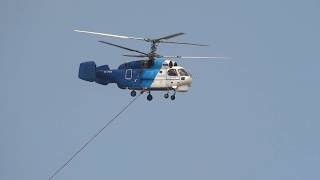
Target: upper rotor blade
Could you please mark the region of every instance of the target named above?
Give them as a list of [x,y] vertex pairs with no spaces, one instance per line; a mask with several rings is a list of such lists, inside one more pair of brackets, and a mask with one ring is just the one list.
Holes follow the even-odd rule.
[[122,46],[114,44],[104,41],[98,41],[101,43],[107,44],[113,46],[124,49],[130,51],[135,52],[148,56],[148,54],[137,50],[132,49]]
[[207,57],[201,56],[197,57],[195,56],[162,56],[165,58],[173,58],[188,59],[228,59],[228,57]]
[[202,44],[197,44],[193,43],[181,42],[167,41],[159,41],[162,43],[178,44],[186,45],[201,46],[208,46],[210,45]]
[[73,30],[77,32],[90,34],[99,35],[112,37],[125,39],[129,39],[142,40],[146,41],[148,39],[138,37],[122,36],[122,35],[106,34],[107,33],[94,32],[79,30]]
[[186,34],[181,32],[179,33],[178,33],[166,36],[156,39],[153,40],[157,42],[158,42],[165,39],[168,39],[179,36]]

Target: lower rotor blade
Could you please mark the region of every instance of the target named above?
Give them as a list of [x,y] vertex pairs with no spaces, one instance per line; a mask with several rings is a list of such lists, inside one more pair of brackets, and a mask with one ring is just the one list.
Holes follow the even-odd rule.
[[207,57],[201,56],[197,57],[193,56],[163,56],[166,58],[172,58],[187,59],[228,59],[228,57]]
[[124,49],[130,51],[135,52],[148,56],[148,54],[137,50],[132,49],[122,46],[111,43],[104,41],[98,41],[101,43],[107,44],[113,46]]
[[164,43],[177,44],[186,45],[201,46],[208,46],[210,45],[202,44],[197,44],[193,43],[181,42],[167,41],[160,41],[160,43]]
[[135,57],[140,58],[147,57],[149,56],[143,55],[124,55],[122,56],[129,57]]

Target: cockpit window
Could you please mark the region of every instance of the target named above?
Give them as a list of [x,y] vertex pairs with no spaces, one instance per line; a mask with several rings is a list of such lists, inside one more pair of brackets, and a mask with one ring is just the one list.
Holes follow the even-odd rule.
[[178,69],[180,76],[189,76],[187,72],[183,69]]
[[171,76],[178,76],[177,71],[174,69],[169,69],[168,71],[168,75]]

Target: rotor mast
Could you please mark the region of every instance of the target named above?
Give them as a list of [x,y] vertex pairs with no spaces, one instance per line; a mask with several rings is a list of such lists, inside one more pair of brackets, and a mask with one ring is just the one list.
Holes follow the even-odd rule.
[[149,54],[149,58],[152,59],[154,59],[157,55],[157,53],[156,53],[159,43],[155,41],[153,41],[152,40]]

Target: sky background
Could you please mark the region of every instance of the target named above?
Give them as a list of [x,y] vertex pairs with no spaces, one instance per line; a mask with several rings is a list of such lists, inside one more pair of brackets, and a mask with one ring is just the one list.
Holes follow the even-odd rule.
[[178,32],[188,33],[175,40],[199,43],[207,43],[212,46],[203,48],[162,44],[158,52],[165,55],[208,56],[227,56],[233,58],[226,60],[178,60],[180,64],[193,74],[193,85],[188,93],[178,93],[175,101],[163,99],[163,92],[154,92],[154,101],[148,102],[143,95],[59,174],[56,179],[102,179],[125,180],[129,179],[152,180],[200,179],[205,180],[217,179],[222,180],[283,180],[320,179],[320,120],[320,80],[319,76],[320,62],[320,2],[316,0],[280,0],[261,1],[245,0],[241,1],[221,0],[174,1],[170,0],[153,1],[141,0],[132,1],[114,0],[106,1],[24,0],[1,0],[0,8],[0,179],[7,180],[30,179],[46,179],[74,153],[86,141],[124,106],[131,98],[128,90],[120,90],[114,85],[104,86],[79,80],[77,76],[79,63],[93,59],[99,65],[108,64],[112,69],[124,62],[132,60],[121,56],[125,51],[100,44],[97,40],[104,40],[141,50],[148,50],[149,45],[143,42],[94,36],[73,32],[77,29],[142,37],[157,37]]

